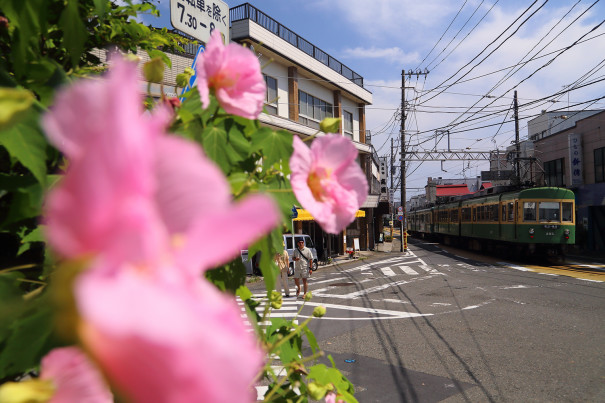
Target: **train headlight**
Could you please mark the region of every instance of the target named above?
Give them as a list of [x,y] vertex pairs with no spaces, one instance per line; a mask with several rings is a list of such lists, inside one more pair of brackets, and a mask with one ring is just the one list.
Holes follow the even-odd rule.
[[570,231],[569,229],[565,229],[564,232],[564,236],[566,240],[569,239]]
[[529,231],[530,238],[533,239],[534,235],[535,232],[533,228],[530,228]]

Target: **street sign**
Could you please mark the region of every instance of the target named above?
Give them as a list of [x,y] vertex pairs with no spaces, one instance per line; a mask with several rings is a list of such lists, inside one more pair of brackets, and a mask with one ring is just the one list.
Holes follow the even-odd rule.
[[403,211],[403,207],[401,205],[400,207],[399,205],[398,210],[399,213]]
[[397,220],[402,221],[403,221],[403,215],[398,215],[397,218]]
[[229,43],[229,6],[223,0],[170,0],[170,9],[171,23],[174,28],[183,32],[205,43],[209,41],[212,32],[216,29],[220,31],[224,38],[224,43]]
[[296,219],[298,216],[298,212],[295,206],[292,206],[294,207],[290,210],[292,211],[291,217],[292,219]]
[[[200,45],[197,51],[191,67],[194,71],[196,73],[192,76],[191,76],[189,81],[187,85],[182,91],[181,95],[185,94],[185,93],[193,88],[197,80],[197,73],[196,66],[198,58],[198,57],[205,49],[204,45]],[[180,98],[181,102],[182,102],[186,99],[184,98]]]

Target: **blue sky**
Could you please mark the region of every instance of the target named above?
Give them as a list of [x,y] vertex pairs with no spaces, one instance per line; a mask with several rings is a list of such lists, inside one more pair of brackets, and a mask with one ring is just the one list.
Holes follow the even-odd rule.
[[[513,91],[518,90],[521,140],[527,136],[527,120],[544,110],[561,110],[563,115],[570,104],[572,109],[605,109],[605,100],[573,106],[578,103],[605,96],[605,81],[590,83],[605,78],[605,23],[591,32],[605,17],[605,3],[585,0],[422,0],[251,0],[251,4],[343,63],[363,77],[366,88],[373,93],[373,104],[367,108],[367,128],[372,131],[372,143],[381,156],[390,154],[390,138],[399,139],[398,108],[401,102],[401,70],[429,69],[428,76],[406,78],[406,99],[410,102],[406,130],[407,141],[418,150],[431,150],[436,146],[435,130],[450,129],[451,150],[468,149],[484,151],[507,147],[515,137],[514,123],[505,121],[511,120]],[[443,165],[439,162],[410,163],[407,179],[408,197],[423,192],[428,177],[475,177],[488,168],[487,162],[446,161]],[[151,23],[156,26],[170,26],[169,0],[158,0],[161,18]],[[553,95],[579,80],[583,87],[558,96]],[[551,61],[560,51],[579,40],[587,40],[574,46]],[[447,139],[443,138],[436,147],[440,150],[447,148]],[[230,8],[243,3],[227,0]],[[524,105],[542,98],[548,100]],[[510,67],[534,59],[516,68]]]

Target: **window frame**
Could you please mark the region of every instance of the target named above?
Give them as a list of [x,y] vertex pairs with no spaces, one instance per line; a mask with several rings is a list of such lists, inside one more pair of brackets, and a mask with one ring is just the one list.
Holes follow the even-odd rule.
[[[266,87],[264,104],[266,108],[267,113],[273,115],[278,115],[278,102],[277,104],[278,96],[278,82],[277,78],[268,75],[263,72],[263,78],[265,82]],[[271,97],[269,93],[270,89],[269,81],[271,80],[275,82],[275,96]]]
[[[333,105],[304,91],[298,89],[299,105],[299,122],[307,126],[315,128],[319,128],[319,123],[326,117],[334,117],[334,109]],[[303,109],[302,105],[303,97],[305,100]],[[312,115],[308,113],[311,111]]]
[[550,187],[565,187],[565,158],[561,158],[549,161],[544,163],[544,177],[546,185]]

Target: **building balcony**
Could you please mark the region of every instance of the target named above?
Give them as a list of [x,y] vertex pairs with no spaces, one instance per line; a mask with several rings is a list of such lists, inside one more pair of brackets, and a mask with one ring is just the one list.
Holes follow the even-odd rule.
[[230,37],[234,42],[249,39],[285,59],[328,81],[358,98],[361,102],[372,103],[372,94],[364,87],[363,77],[275,20],[248,3],[230,8]]

